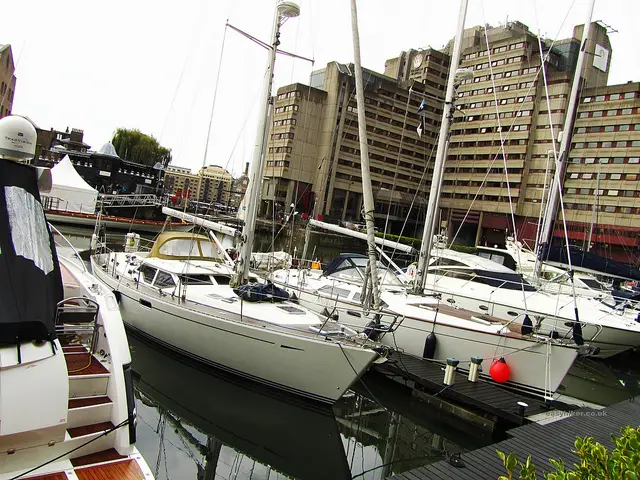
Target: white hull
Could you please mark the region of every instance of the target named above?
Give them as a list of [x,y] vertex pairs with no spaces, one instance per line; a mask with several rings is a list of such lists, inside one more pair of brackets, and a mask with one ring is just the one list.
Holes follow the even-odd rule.
[[[481,374],[487,376],[493,360],[504,356],[511,370],[511,376],[508,383],[520,389],[543,395],[555,392],[577,356],[577,350],[570,347],[544,343],[517,337],[459,327],[436,321],[435,328],[433,323],[425,319],[425,312],[420,308],[407,305],[402,312],[405,316],[395,332],[385,334],[381,339],[382,343],[394,349],[422,358],[427,337],[434,331],[437,339],[437,344],[434,359],[443,363],[449,358],[455,358],[461,361],[459,369],[468,370],[471,356],[483,358]],[[364,327],[372,320],[372,316],[356,315],[361,309],[360,305],[345,301],[336,302],[335,297],[330,299],[309,291],[274,281],[290,291],[295,291],[302,305],[321,314],[326,309],[339,317],[338,322]],[[390,317],[382,317],[381,322],[388,324],[394,320]],[[334,312],[332,309],[336,304],[338,308]],[[547,352],[550,356],[547,364]]]
[[167,295],[161,296],[128,280],[117,281],[97,265],[92,257],[93,274],[111,289],[120,291],[120,306],[124,322],[131,327],[171,348],[198,360],[266,384],[323,402],[334,403],[369,366],[379,356],[373,350],[327,341],[322,337],[308,338],[249,324],[250,320],[243,323],[232,313]]
[[[538,310],[535,298],[529,297],[527,302],[528,310],[514,301],[510,303],[500,303],[497,299],[490,302],[485,299],[475,296],[465,295],[448,291],[441,287],[439,282],[438,293],[442,294],[442,301],[458,307],[508,320],[528,314],[535,323],[535,316],[544,317],[540,329],[541,335],[547,335],[553,330],[558,331],[561,337],[571,338],[570,328],[564,324],[573,320],[571,317],[560,318],[551,316],[547,313]],[[600,352],[595,356],[599,358],[607,358],[637,347],[640,343],[640,332],[625,329],[622,324],[624,320],[620,318],[620,327],[590,323],[583,323],[582,329],[584,341],[592,346],[600,348]],[[585,322],[588,315],[594,319],[605,314],[601,312],[579,310],[581,322]],[[522,294],[516,291],[512,291],[512,296],[521,298]],[[573,309],[572,304],[565,307]],[[464,290],[468,293],[470,289]]]

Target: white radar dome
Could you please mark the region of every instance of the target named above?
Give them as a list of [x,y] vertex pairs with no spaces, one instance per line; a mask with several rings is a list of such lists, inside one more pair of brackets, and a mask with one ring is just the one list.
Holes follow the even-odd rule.
[[10,116],[0,119],[0,158],[15,160],[31,160],[35,155],[36,143],[37,135],[36,130],[32,123],[20,116]]

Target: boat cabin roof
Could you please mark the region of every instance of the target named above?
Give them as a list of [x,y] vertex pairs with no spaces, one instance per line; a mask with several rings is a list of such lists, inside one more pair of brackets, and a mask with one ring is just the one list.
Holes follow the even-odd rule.
[[232,268],[224,263],[198,260],[187,260],[179,261],[156,258],[147,258],[143,260],[143,265],[148,265],[163,271],[177,275],[208,275],[232,273]]
[[[363,281],[368,260],[368,256],[352,253],[342,253],[328,263],[323,272],[324,277],[334,276],[343,280],[359,283]],[[381,285],[403,286],[403,284],[396,274],[378,261],[379,276]]]
[[182,232],[163,232],[156,239],[147,257],[149,259],[153,258],[165,260],[191,260],[211,262],[224,262],[224,252],[209,238],[203,235],[193,234]]

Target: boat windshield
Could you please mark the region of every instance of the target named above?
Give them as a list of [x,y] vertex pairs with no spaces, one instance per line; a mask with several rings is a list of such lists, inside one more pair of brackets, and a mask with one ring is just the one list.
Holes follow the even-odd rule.
[[579,280],[589,288],[593,290],[600,291],[607,291],[607,290],[604,285],[603,285],[598,281],[596,279],[588,278],[584,278],[580,277]]
[[534,291],[537,289],[528,282],[518,273],[498,272],[478,269],[442,268],[434,270],[430,269],[429,272],[440,276],[444,276],[487,285],[503,289],[514,290]]
[[224,261],[224,254],[219,247],[212,242],[209,238],[202,235],[197,235],[184,233],[166,232],[159,236],[148,255],[148,258],[155,257],[168,260],[198,260],[215,261],[219,262]]
[[[366,257],[352,257],[343,258],[341,263],[333,266],[330,272],[326,274],[330,277],[360,284],[363,282],[364,277],[368,260]],[[380,284],[384,286],[393,286],[402,287],[403,285],[397,275],[385,266],[378,262],[378,276]]]

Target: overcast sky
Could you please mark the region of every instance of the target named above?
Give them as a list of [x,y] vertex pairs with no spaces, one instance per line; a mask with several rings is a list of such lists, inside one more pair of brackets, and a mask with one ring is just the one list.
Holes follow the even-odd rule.
[[[256,132],[256,105],[264,75],[267,51],[228,29],[224,49],[225,20],[265,41],[269,38],[275,0],[92,0],[20,0],[20,12],[5,18],[0,33],[0,43],[12,43],[16,66],[17,85],[13,113],[28,116],[41,128],[79,128],[85,130],[85,141],[96,149],[110,138],[117,127],[136,128],[153,135],[173,151],[173,163],[196,170],[205,163],[221,165],[237,176],[251,156]],[[458,1],[390,0],[360,0],[358,6],[363,67],[383,72],[385,60],[411,48],[441,47],[454,35],[459,7]],[[281,48],[316,60],[315,64],[279,56],[276,65],[275,88],[297,81],[307,84],[311,70],[324,67],[329,61],[352,62],[352,45],[349,0],[300,0],[301,15],[283,25]],[[486,23],[494,25],[517,19],[551,39],[570,37],[574,25],[584,22],[589,0],[470,0],[466,27]],[[636,0],[597,0],[593,20],[601,20],[618,31],[610,34],[613,53],[609,84],[640,80],[640,50],[636,49],[640,2]],[[210,113],[219,69],[220,78],[207,159],[204,155]]]

